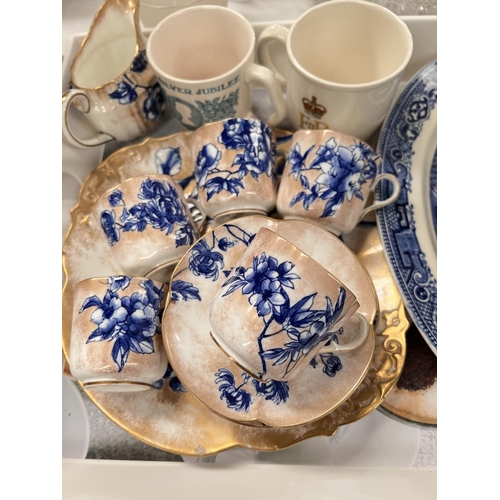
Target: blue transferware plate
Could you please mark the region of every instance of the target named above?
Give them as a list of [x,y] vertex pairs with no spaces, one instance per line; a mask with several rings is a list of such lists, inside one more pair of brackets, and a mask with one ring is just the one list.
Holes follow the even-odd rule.
[[[405,87],[391,110],[383,126],[379,139],[378,150],[382,157],[381,172],[397,175],[401,185],[401,193],[396,202],[377,211],[378,226],[392,272],[411,318],[433,351],[437,356],[437,59],[418,71]],[[375,195],[377,200],[384,200],[392,193],[392,185],[383,180],[377,187]]]

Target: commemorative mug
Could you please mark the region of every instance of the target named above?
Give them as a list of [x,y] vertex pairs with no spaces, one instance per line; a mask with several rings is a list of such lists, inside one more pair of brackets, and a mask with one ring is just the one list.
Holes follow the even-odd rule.
[[[400,183],[396,176],[389,174],[379,174],[380,157],[367,143],[353,137],[330,130],[299,130],[293,134],[291,144],[278,190],[276,206],[278,213],[285,219],[295,218],[314,223],[336,235],[349,234],[367,213],[386,206],[398,199],[400,192]],[[392,193],[387,199],[368,203],[371,195],[375,190],[377,184],[384,179],[392,183]]]
[[[96,146],[113,141],[125,142],[144,136],[160,124],[165,107],[164,98],[153,70],[147,59],[145,47],[146,41],[140,29],[139,14],[139,0],[106,0],[96,14],[89,31],[70,66],[71,86],[62,96],[62,133],[65,140],[71,145],[81,148]],[[70,127],[70,110],[72,104],[90,123],[96,133],[91,137],[78,137]]]
[[[413,42],[411,34],[405,23],[389,10],[376,4],[362,0],[336,0],[320,4],[306,11],[288,29],[278,24],[267,27],[259,37],[257,45],[259,62],[273,71],[286,91],[288,113],[287,117],[294,129],[332,129],[368,141],[379,128],[387,114],[413,50]],[[277,71],[268,46],[277,41],[285,45],[289,64],[286,77]]]
[[[322,266],[291,243],[274,232],[264,227],[257,234],[216,294],[210,306],[209,318],[212,338],[221,350],[246,372],[257,379],[288,380],[297,377],[317,353],[339,353],[351,351],[361,346],[366,339],[371,328],[363,315],[357,312],[359,304],[355,296],[345,285]],[[342,326],[350,321],[354,322],[351,339],[342,339]]]
[[263,121],[254,119],[232,118],[218,122],[205,124],[191,134],[190,141],[193,158],[196,183],[197,199],[204,214],[220,223],[241,215],[257,214],[266,215],[275,209],[277,188],[276,169],[276,144],[272,129]]
[[166,373],[168,363],[161,335],[161,320],[165,304],[166,289],[167,285],[144,277],[119,275],[84,279],[75,286],[70,344],[70,372],[87,389],[111,392],[134,392],[148,389]]
[[268,89],[275,112],[265,121],[274,127],[286,116],[286,105],[279,82],[269,69],[255,64],[255,33],[250,23],[240,14],[226,7],[202,5],[186,8],[176,12],[161,21],[152,32],[147,43],[147,55],[165,94],[169,109],[187,129],[193,130],[204,124],[234,117],[255,117],[252,112],[251,82],[263,84]]
[[[161,275],[160,271],[171,270],[182,256],[199,237],[199,231],[204,222],[203,218],[197,225],[194,221],[190,211],[188,201],[179,185],[173,178],[167,175],[156,174],[140,176],[128,179],[103,193],[94,204],[92,214],[100,226],[110,246],[111,252],[124,274],[149,277]],[[197,203],[193,200],[188,200],[192,203]]]

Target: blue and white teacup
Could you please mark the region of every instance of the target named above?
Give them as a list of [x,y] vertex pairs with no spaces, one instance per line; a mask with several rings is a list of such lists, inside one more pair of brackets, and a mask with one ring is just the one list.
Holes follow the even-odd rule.
[[[279,214],[285,219],[297,218],[312,222],[337,235],[346,234],[352,231],[365,215],[371,211],[384,207],[394,202],[399,197],[400,185],[397,177],[389,174],[378,174],[380,157],[368,144],[356,138],[331,130],[299,130],[293,134],[290,148],[278,191],[276,207]],[[366,205],[369,199],[377,184],[384,179],[391,183],[393,189],[390,198]]]
[[260,120],[239,118],[233,118],[205,125],[192,133],[190,140],[195,166],[194,172],[197,185],[197,195],[201,208],[207,216],[220,222],[238,216],[249,214],[267,214],[275,208],[277,187],[276,174],[275,141],[272,130],[267,124]]
[[[363,344],[371,329],[366,318],[357,311],[359,304],[355,296],[345,285],[322,266],[291,243],[273,231],[263,226],[257,234],[216,294],[210,306],[210,316],[211,336],[222,351],[251,376],[258,379],[289,380],[297,376],[312,361],[316,354],[345,352],[354,350]],[[344,335],[343,325],[352,321]]]
[[199,237],[199,228],[193,219],[185,196],[181,188],[173,178],[167,175],[155,174],[131,178],[110,189],[101,195],[93,207],[93,214],[109,244],[112,253],[125,275],[146,276],[157,275],[160,268],[164,270],[172,270],[182,256]]
[[143,277],[119,276],[106,276],[86,279],[75,285],[74,296],[70,352],[70,369],[73,376],[80,381],[85,389],[113,392],[134,392],[148,389],[166,373],[168,363],[161,335],[161,320],[165,304],[166,284]]

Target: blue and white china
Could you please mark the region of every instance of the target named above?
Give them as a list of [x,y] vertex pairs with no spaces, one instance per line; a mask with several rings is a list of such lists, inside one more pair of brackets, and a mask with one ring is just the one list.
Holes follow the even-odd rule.
[[[112,141],[129,141],[145,135],[160,123],[165,107],[165,101],[159,84],[146,55],[146,40],[140,29],[139,10],[139,0],[106,0],[97,13],[88,33],[74,59],[71,66],[71,88],[62,95],[62,128],[63,136],[71,145],[81,148],[96,146]],[[70,109],[72,103],[88,120],[96,132],[91,138],[79,137],[70,129]]]
[[71,340],[70,370],[73,376],[87,389],[124,392],[141,391],[149,388],[164,375],[167,369],[167,360],[161,336],[161,318],[164,310],[166,287],[163,283],[140,277],[118,275],[83,280],[75,286]]
[[[369,326],[364,315],[356,313],[359,304],[351,290],[317,262],[281,236],[266,227],[261,227],[212,300],[209,317],[211,329],[210,333],[217,345],[237,364],[255,378],[265,381],[288,381],[294,379],[310,366],[317,354],[326,358],[333,354],[353,350],[363,344],[369,334]],[[343,325],[354,315],[360,327],[352,339],[346,342]]]
[[[388,205],[397,199],[400,189],[397,177],[379,172],[380,156],[366,143],[356,138],[330,130],[299,130],[293,134],[291,146],[280,183],[277,198],[277,211],[284,218],[298,218],[313,222],[337,235],[346,234],[352,231],[363,217],[371,211]],[[391,183],[393,190],[392,194],[385,199],[367,205],[369,198],[379,182],[384,179]]]
[[253,117],[251,84],[255,82],[264,85],[268,90],[275,113],[265,119],[269,125],[277,126],[286,115],[286,104],[278,81],[271,70],[254,63],[255,33],[249,21],[240,14],[226,7],[202,5],[181,9],[159,22],[150,35],[146,49],[148,58],[157,76],[166,98],[169,110],[187,129],[194,130],[204,124],[236,117]]
[[194,173],[197,185],[197,198],[204,213],[209,217],[221,222],[240,215],[254,213],[265,215],[275,209],[277,184],[276,153],[276,141],[271,128],[261,120],[238,118],[232,118],[226,120],[204,125],[192,133],[190,139],[194,165]]
[[[127,180],[106,191],[95,203],[93,213],[96,220],[99,224],[115,258],[124,273],[139,276],[145,276],[159,268],[172,268],[182,256],[199,237],[198,228],[192,217],[187,200],[181,187],[170,175],[155,174],[135,177]],[[162,154],[159,161],[164,161],[166,157]],[[176,171],[175,165],[171,168]],[[170,164],[166,162],[170,169]]]
[[[391,110],[381,132],[378,149],[382,157],[382,172],[398,176],[401,186],[401,192],[395,203],[376,212],[381,236],[391,269],[411,318],[433,351],[437,354],[437,59],[420,70],[407,84]],[[377,186],[376,198],[382,200],[391,193],[391,187],[384,182]]]
[[[411,32],[405,23],[389,9],[375,3],[362,0],[335,0],[321,3],[309,9],[296,19],[289,29],[279,24],[273,24],[265,28],[258,39],[257,47],[259,62],[274,71],[287,95],[288,118],[293,130],[305,129],[309,130],[332,129],[368,141],[379,128],[385,118],[413,52],[413,41]],[[276,68],[282,67],[278,62],[278,54],[282,55],[286,49],[287,74],[279,74]],[[271,51],[271,46],[281,44],[282,51]]]
[[[378,303],[370,278],[354,254],[338,238],[316,226],[302,221],[281,221],[261,216],[245,216],[218,226],[203,236],[182,258],[173,273],[162,325],[163,338],[169,360],[178,378],[186,389],[209,408],[226,419],[254,426],[288,427],[311,422],[331,412],[345,401],[359,385],[366,374],[374,351],[374,336],[372,328],[366,341],[356,351],[334,354],[319,354],[312,359],[298,378],[287,381],[268,380],[264,381],[252,377],[225,355],[211,338],[209,318],[211,302],[261,227],[268,228],[294,244],[334,275],[353,291],[360,305],[358,310],[372,326],[377,312]],[[336,333],[349,338],[353,333],[345,324],[344,331]]]

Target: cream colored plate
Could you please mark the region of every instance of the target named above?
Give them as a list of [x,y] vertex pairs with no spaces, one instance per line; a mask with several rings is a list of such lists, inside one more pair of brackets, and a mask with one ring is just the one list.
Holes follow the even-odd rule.
[[[172,390],[169,382],[161,389],[132,394],[95,394],[87,392],[92,401],[114,422],[132,435],[153,446],[176,454],[196,456],[210,455],[239,445],[262,451],[271,451],[288,447],[312,436],[332,436],[340,426],[358,420],[375,409],[393,387],[402,369],[406,348],[404,335],[408,325],[401,298],[395,287],[383,253],[373,248],[364,231],[356,229],[352,237],[358,236],[354,250],[369,272],[377,292],[381,311],[377,330],[375,353],[367,375],[353,395],[332,413],[312,423],[292,428],[256,428],[231,422],[216,415],[188,393]],[[109,246],[91,217],[91,206],[101,193],[124,179],[146,173],[156,172],[154,152],[162,148],[182,145],[186,134],[177,134],[168,138],[148,139],[142,143],[119,150],[108,158],[91,173],[82,187],[78,203],[71,212],[72,222],[63,246],[63,263],[65,282],[63,290],[62,317],[63,326],[62,337],[64,355],[69,359],[73,289],[77,282],[88,277],[120,272],[110,253]],[[177,178],[188,177],[192,171],[192,165],[186,162]]]

